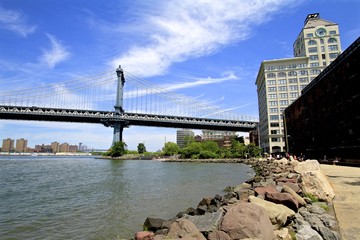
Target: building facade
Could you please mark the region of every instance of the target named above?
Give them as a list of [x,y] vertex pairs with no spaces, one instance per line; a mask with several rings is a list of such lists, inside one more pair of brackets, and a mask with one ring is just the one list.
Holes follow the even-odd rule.
[[283,111],[300,96],[302,90],[325,68],[334,61],[341,52],[340,38],[339,29],[337,24],[320,18],[320,14],[316,13],[307,16],[303,27],[293,45],[294,58],[288,58],[272,60],[266,60],[261,63],[256,80],[260,121],[259,124],[259,138],[260,146],[266,153],[285,152],[285,145],[283,115]]
[[28,140],[27,140],[23,138],[19,139],[16,140],[16,144],[15,151],[18,152],[26,152],[27,150],[27,148]]
[[14,140],[13,140],[9,138],[3,140],[2,149],[3,152],[9,152],[14,151]]
[[177,135],[176,142],[177,140],[177,145],[181,148],[185,146],[185,143],[186,137],[194,137],[194,132],[192,130],[186,129],[180,129],[182,130],[177,130]]

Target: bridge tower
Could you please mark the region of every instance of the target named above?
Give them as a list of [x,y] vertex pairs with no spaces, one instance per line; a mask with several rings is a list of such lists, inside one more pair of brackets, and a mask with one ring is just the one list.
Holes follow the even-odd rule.
[[[120,64],[119,66],[116,70],[117,76],[117,84],[116,101],[116,105],[114,106],[115,110],[115,115],[119,115],[123,113],[124,112],[123,105],[123,88],[125,81],[123,70]],[[125,127],[125,122],[123,122],[115,121],[113,125],[114,130],[113,137],[113,144],[117,142],[122,141],[123,128]]]

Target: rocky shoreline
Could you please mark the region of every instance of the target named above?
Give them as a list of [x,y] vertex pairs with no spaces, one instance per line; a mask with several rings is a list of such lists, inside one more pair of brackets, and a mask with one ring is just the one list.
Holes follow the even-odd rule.
[[[288,240],[294,239],[303,240],[308,239],[314,240],[341,239],[338,230],[338,224],[333,212],[332,200],[335,196],[332,187],[320,169],[319,163],[315,160],[308,160],[304,162],[299,162],[295,160],[290,161],[284,158],[280,160],[256,159],[247,159],[201,160],[201,162],[240,162],[252,166],[256,173],[255,177],[237,186],[226,188],[227,193],[223,196],[217,195],[213,197],[202,199],[196,208],[189,208],[179,213],[173,219],[167,220],[151,218],[146,219],[144,225],[144,231],[136,232],[135,240],[162,239],[186,239],[213,240],[250,239],[271,240],[275,239]],[[172,159],[171,162],[199,162],[199,160],[186,160]]]

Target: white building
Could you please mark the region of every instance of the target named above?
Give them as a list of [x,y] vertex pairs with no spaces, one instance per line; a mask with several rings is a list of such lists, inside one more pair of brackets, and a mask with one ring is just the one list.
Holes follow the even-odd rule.
[[187,129],[183,129],[181,130],[177,130],[177,145],[182,148],[183,146],[184,148],[185,143],[185,139],[187,136],[194,137],[194,132],[191,130]]
[[259,131],[260,145],[264,152],[270,153],[286,151],[285,146],[284,129],[282,115],[283,110],[290,104],[298,98],[303,88],[309,83],[326,67],[340,54],[341,50],[339,29],[337,24],[320,18],[319,13],[310,14],[306,17],[304,25],[293,45],[294,58],[279,59],[273,60],[266,60],[261,63],[256,81],[258,98],[259,114],[260,119],[259,126]]

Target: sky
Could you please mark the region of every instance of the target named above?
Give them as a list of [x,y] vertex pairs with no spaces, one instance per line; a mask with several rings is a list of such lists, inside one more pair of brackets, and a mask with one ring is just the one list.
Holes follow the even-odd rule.
[[[337,23],[340,29],[342,51],[360,36],[360,2],[356,0],[201,0],[165,0],[110,0],[104,1],[74,0],[36,0],[32,1],[14,0],[0,0],[0,93],[15,90],[40,87],[49,84],[62,82],[80,76],[89,76],[104,72],[114,71],[120,64],[125,71],[163,88],[171,89],[180,94],[219,106],[223,109],[231,109],[236,113],[258,118],[258,108],[255,82],[261,61],[267,60],[292,57],[292,45],[303,26],[307,14],[320,13],[321,18]],[[49,144],[54,141],[76,144],[81,142],[90,148],[107,149],[111,146],[113,129],[94,124],[0,120],[0,139],[10,138],[15,139],[24,138],[28,140],[28,146],[33,147],[37,144]],[[124,130],[124,140],[130,150],[136,150],[138,143],[144,143],[148,151],[156,151],[161,149],[166,141],[176,142],[176,129],[169,128],[139,127],[131,126]]]

